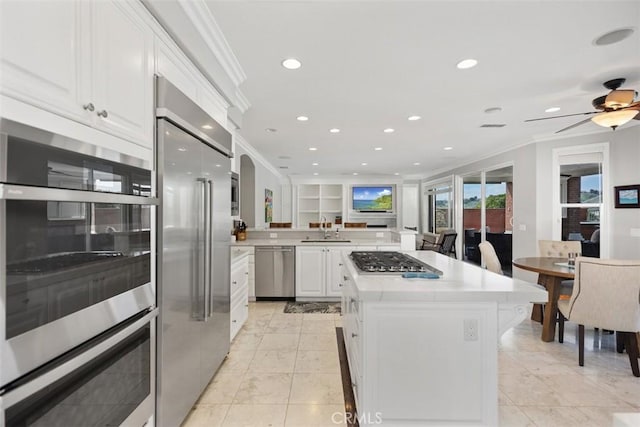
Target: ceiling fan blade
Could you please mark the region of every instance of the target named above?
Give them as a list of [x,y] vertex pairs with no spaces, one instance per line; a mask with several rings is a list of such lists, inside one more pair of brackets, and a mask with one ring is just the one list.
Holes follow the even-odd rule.
[[540,118],[533,119],[529,119],[525,120],[525,122],[529,122],[536,121],[552,119],[557,118],[567,117],[583,115],[588,115],[600,113],[599,111],[595,111],[591,112],[588,112],[571,114],[556,116]]
[[627,90],[617,89],[609,93],[606,97],[604,103],[605,108],[618,109],[627,107],[632,104],[637,94],[635,90]]
[[579,122],[564,128],[559,130],[555,132],[556,134],[573,128],[579,126],[588,122],[591,121],[591,118],[587,118]]

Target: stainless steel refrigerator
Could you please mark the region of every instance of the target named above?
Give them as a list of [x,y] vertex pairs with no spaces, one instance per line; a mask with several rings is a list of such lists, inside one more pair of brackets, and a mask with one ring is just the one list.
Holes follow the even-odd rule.
[[230,288],[229,265],[231,191],[230,176],[231,135],[165,79],[157,78],[157,174],[160,205],[158,212],[158,291],[159,319],[158,338],[157,425],[165,427],[179,426],[228,353],[230,340],[229,309]]

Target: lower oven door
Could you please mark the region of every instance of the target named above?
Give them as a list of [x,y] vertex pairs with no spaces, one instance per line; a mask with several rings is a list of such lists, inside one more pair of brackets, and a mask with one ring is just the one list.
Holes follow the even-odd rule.
[[150,312],[144,312],[102,335],[95,338],[80,348],[58,360],[53,361],[4,389],[0,398],[2,413],[0,425],[13,426],[81,427],[96,426],[153,426],[155,378],[155,342],[157,309]]

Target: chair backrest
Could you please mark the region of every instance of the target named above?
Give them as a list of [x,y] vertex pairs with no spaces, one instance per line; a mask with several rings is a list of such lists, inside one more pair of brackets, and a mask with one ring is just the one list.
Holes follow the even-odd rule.
[[454,230],[449,229],[444,231],[440,234],[441,244],[440,242],[439,252],[447,255],[453,252],[454,244],[455,246],[455,241],[458,233]]
[[321,222],[310,222],[309,224],[309,228],[316,228],[325,227],[323,228],[329,229],[332,227],[332,223],[330,222],[323,223]]
[[366,228],[367,223],[365,222],[345,222],[344,225],[345,228]]
[[504,274],[501,268],[501,264],[498,257],[496,252],[492,244],[486,241],[479,244],[478,246],[481,252],[486,266],[488,270],[500,274]]
[[572,295],[569,304],[569,320],[579,324],[593,326],[605,329],[626,332],[640,332],[640,260],[611,260],[586,257],[577,257],[575,268],[575,277]]
[[543,240],[538,240],[539,251],[540,257],[552,257],[567,258],[569,253],[576,253],[581,254],[582,250],[581,241],[565,241]]
[[290,222],[271,222],[269,225],[270,228],[292,228],[292,223]]

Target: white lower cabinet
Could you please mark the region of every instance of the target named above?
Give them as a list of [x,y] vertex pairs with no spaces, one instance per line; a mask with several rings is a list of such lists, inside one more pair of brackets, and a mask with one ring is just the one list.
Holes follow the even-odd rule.
[[248,290],[249,278],[249,255],[253,248],[241,248],[231,247],[231,254],[230,285],[230,339],[233,340],[248,318],[248,302],[249,294]]
[[298,246],[296,249],[296,299],[338,299],[341,295],[341,281],[342,253],[357,250],[356,247],[335,246],[331,247],[302,247]]

